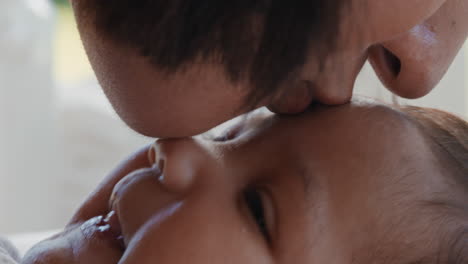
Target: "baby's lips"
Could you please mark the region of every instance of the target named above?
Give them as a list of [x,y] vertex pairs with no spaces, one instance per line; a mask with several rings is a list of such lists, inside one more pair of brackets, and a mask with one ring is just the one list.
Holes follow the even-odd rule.
[[164,166],[164,161],[163,159],[159,159],[158,161],[158,150],[156,144],[157,146],[157,141],[153,143],[148,150],[147,155],[148,161],[150,165],[150,167],[158,173],[159,173],[163,170]]
[[117,250],[122,251],[124,250],[121,239],[121,230],[119,222],[117,216],[114,212],[110,212],[106,217],[102,216],[98,216],[91,219],[83,223],[80,227],[81,233],[87,242],[92,242],[101,241],[100,244],[105,244]]
[[103,221],[106,227],[108,226],[108,230],[104,230],[104,232],[109,232],[113,238],[115,238],[119,243],[123,250],[125,246],[123,241],[122,230],[120,222],[118,216],[115,211],[110,211],[112,212],[109,212],[105,219]]
[[155,143],[153,143],[148,150],[147,154],[149,163],[152,167],[156,162],[157,155],[156,154],[156,148]]
[[115,211],[111,211],[111,213],[110,211],[104,220],[103,219],[104,224],[108,225],[109,227],[109,232],[111,233],[117,238],[121,237],[122,233],[122,232],[119,220],[117,214],[116,215]]

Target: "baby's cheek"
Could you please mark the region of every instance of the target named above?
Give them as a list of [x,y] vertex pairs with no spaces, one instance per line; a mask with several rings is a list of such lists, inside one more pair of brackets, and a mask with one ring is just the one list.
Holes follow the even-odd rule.
[[128,246],[120,264],[184,264],[188,263],[193,264],[217,263],[230,264],[269,264],[274,263],[265,241],[255,228],[250,228],[236,215],[219,208],[207,206],[198,206],[190,208],[190,204],[183,204],[169,214],[165,213],[154,217],[141,228]]

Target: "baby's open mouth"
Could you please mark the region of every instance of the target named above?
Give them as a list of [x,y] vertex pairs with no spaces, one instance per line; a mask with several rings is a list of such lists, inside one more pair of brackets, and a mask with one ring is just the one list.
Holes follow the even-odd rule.
[[102,218],[102,220],[98,225],[99,230],[104,234],[107,235],[110,240],[123,251],[125,250],[124,237],[123,239],[122,231],[119,219],[118,220],[118,216],[114,211],[110,211],[105,218]]

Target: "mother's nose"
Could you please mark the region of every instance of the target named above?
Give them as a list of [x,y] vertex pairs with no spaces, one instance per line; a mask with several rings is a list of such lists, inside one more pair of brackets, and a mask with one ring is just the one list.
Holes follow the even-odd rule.
[[431,91],[437,84],[445,73],[451,61],[445,57],[446,51],[440,44],[435,33],[425,25],[419,25],[409,32],[398,38],[372,47],[369,51],[369,59],[376,73],[384,85],[394,93],[402,97],[412,99],[422,97]]
[[468,10],[468,0],[458,1],[449,0],[445,2],[439,10],[428,19],[406,32],[372,47],[369,51],[369,59],[377,74],[385,86],[390,90],[396,94],[403,97],[412,99],[422,97],[431,91],[439,82],[445,74],[466,39],[468,32],[468,16],[465,15]]
[[150,161],[154,162],[159,168],[161,172],[161,175],[159,179],[164,188],[171,192],[187,192],[196,179],[195,178],[203,163],[203,160],[206,155],[202,147],[193,139],[186,138],[188,139],[160,139],[156,141],[150,151]]

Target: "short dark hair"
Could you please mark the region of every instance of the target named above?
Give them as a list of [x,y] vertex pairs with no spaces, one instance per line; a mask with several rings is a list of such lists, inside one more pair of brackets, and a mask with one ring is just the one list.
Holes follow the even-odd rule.
[[345,0],[233,0],[229,1],[217,0],[111,0],[80,0],[75,3],[83,14],[91,19],[98,33],[124,45],[138,50],[140,54],[148,58],[152,64],[168,73],[177,71],[197,59],[209,60],[223,65],[231,81],[247,80],[253,88],[249,97],[250,104],[276,92],[281,83],[290,78],[303,66],[309,52],[313,51],[319,62],[323,62],[325,58],[335,47],[339,29],[342,7]]

